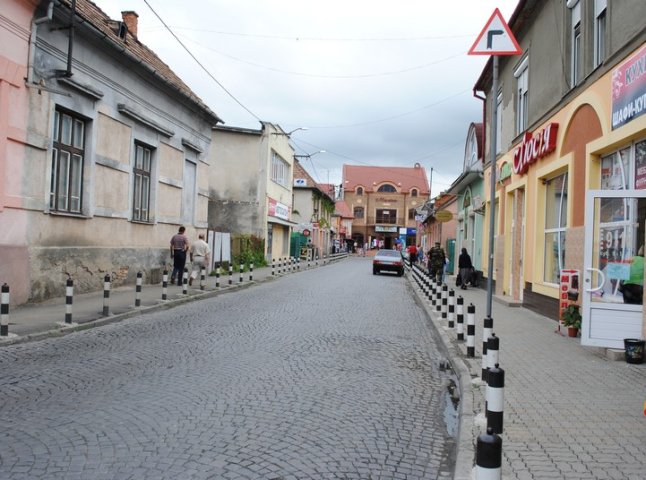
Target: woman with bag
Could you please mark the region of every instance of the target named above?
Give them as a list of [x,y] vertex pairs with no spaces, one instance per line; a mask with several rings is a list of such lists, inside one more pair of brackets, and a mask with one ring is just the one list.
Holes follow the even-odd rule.
[[471,274],[473,267],[471,259],[467,252],[466,248],[462,248],[461,253],[458,260],[459,276],[460,277],[461,289],[466,290],[467,288],[467,283],[469,282]]

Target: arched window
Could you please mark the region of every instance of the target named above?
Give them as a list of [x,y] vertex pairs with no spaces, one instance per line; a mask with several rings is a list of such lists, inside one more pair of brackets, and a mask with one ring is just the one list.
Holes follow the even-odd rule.
[[416,189],[412,189],[411,192],[411,197],[417,197],[418,195],[418,190]]
[[356,192],[356,194],[360,196],[363,195],[364,192],[363,187],[357,187]]
[[396,193],[397,191],[395,187],[393,185],[389,184],[385,184],[381,186],[380,186],[377,192],[384,193]]

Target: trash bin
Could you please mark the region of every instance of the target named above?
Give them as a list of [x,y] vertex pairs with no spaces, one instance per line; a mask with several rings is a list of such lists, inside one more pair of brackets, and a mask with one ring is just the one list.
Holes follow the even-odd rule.
[[625,358],[627,363],[635,364],[639,364],[643,363],[644,359],[644,348],[646,341],[639,339],[624,339],[625,354]]

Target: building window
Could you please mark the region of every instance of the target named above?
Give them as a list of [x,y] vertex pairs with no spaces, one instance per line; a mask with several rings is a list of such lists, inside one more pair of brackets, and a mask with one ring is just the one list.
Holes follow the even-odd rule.
[[384,184],[378,188],[377,192],[384,193],[396,193],[397,191],[395,187],[393,185],[389,184]]
[[396,210],[388,209],[377,209],[376,214],[376,223],[385,224],[396,224]]
[[359,219],[363,219],[364,217],[364,208],[362,207],[354,207],[353,214],[355,218]]
[[544,281],[548,283],[558,284],[560,272],[564,267],[565,255],[565,238],[567,223],[567,210],[568,174],[564,173],[547,181],[545,190],[546,198],[546,207],[545,228],[544,239],[545,237],[544,269]]
[[580,2],[577,1],[575,5],[574,2],[568,2],[571,14],[571,36],[570,40],[571,44],[571,50],[570,54],[571,64],[571,88],[577,85],[580,79],[581,70],[582,52],[581,48],[582,44],[581,33],[581,7]]
[[56,110],[55,113],[53,139],[52,164],[50,188],[50,210],[73,213],[81,213],[82,205],[82,184],[84,160],[84,151],[85,121],[79,117],[67,112]]
[[290,165],[284,160],[276,152],[272,152],[271,167],[271,180],[280,185],[287,187],[288,185],[288,180],[290,177]]
[[134,176],[133,207],[133,220],[137,221],[148,222],[150,219],[149,215],[150,199],[151,173],[151,159],[152,153],[151,149],[141,144],[135,143],[135,158],[133,172]]
[[364,192],[363,187],[357,187],[356,192],[356,193],[358,196],[362,196]]
[[516,134],[519,135],[527,129],[528,123],[528,64],[529,66],[528,56],[524,59],[514,73],[517,81],[516,115]]
[[595,15],[594,24],[594,66],[595,68],[602,64],[605,58],[606,19],[607,0],[595,0],[594,15]]
[[416,189],[412,189],[411,192],[411,197],[417,197],[418,195],[418,190]]
[[408,219],[411,220],[415,220],[416,210],[415,208],[412,208],[408,210]]
[[496,128],[496,137],[495,135],[496,143],[496,154],[501,153],[502,149],[502,97],[502,89],[498,93],[496,101],[497,103]]

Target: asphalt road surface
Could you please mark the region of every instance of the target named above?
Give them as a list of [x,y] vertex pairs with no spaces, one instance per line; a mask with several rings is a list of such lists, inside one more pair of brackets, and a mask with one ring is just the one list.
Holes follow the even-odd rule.
[[335,264],[306,271],[175,308],[56,338],[0,348],[0,478],[5,479],[383,479],[449,479],[452,475],[455,450],[455,408],[448,395],[454,374],[441,368],[446,358],[422,309],[416,304],[406,280],[393,274],[373,276],[370,259],[353,257]]

